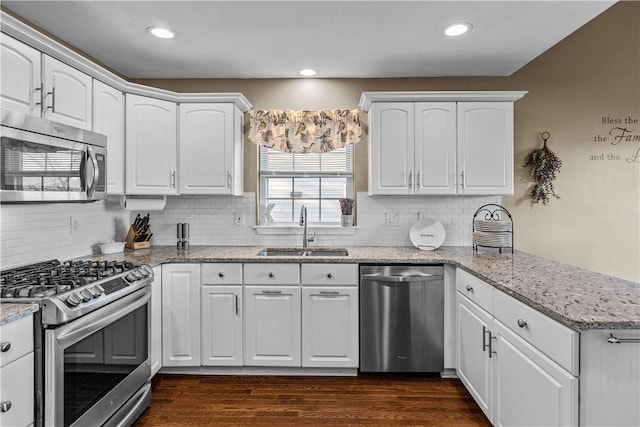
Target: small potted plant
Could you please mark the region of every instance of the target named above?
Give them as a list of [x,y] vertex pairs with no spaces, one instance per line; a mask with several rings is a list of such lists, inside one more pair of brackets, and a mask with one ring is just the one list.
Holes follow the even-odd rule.
[[342,215],[341,218],[341,226],[346,227],[353,226],[353,208],[355,203],[354,199],[346,198],[340,198],[339,201]]

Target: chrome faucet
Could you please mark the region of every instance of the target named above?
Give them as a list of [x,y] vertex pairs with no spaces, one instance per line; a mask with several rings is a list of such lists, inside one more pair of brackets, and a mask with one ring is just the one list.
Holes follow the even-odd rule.
[[305,205],[301,206],[299,225],[304,227],[303,232],[303,248],[308,248],[309,242],[313,242],[315,239],[315,231],[310,238],[308,235],[307,224],[307,209]]

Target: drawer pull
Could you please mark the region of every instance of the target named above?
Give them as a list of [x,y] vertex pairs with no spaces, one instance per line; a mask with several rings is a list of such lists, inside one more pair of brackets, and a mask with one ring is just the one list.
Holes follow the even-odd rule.
[[282,294],[282,291],[278,290],[263,290],[262,292],[263,294],[272,295],[277,295]]
[[469,292],[473,292],[473,287],[471,285],[467,285],[466,288],[467,291]]
[[320,291],[320,294],[323,295],[331,295],[335,296],[339,295],[339,291]]
[[224,274],[223,272],[219,272],[218,274],[219,278],[224,278]]
[[521,328],[526,328],[527,326],[527,322],[521,319],[518,319],[517,321],[517,325]]
[[275,276],[273,272],[269,272],[268,275],[269,278],[274,278]]
[[327,277],[328,279],[332,279],[333,278],[333,274],[331,273],[327,273]]
[[640,339],[634,338],[619,338],[615,336],[611,333],[609,337],[607,338],[607,342],[611,344],[632,343],[640,343]]
[[9,351],[11,347],[11,343],[9,342],[3,342],[1,343],[0,344],[0,351],[4,353],[5,352]]
[[239,296],[237,295],[235,295],[235,312],[237,316],[239,313]]
[[4,401],[0,403],[0,412],[4,413],[8,412],[11,408],[12,406],[12,402],[10,401]]
[[491,338],[491,332],[484,326],[481,328],[483,329],[482,336],[482,349],[483,353],[487,349],[485,348],[490,347],[490,342],[488,346],[486,343],[486,336],[487,332],[489,334],[489,338]]

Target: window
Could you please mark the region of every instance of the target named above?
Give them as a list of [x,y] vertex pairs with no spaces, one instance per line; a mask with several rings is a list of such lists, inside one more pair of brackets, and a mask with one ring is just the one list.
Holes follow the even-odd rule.
[[270,149],[263,146],[260,147],[259,173],[260,185],[260,205],[274,204],[271,214],[275,224],[280,225],[298,223],[301,206],[306,205],[310,223],[329,224],[340,224],[341,212],[338,198],[353,198],[353,145],[348,145],[342,148],[328,152],[303,154],[299,153],[287,153]]

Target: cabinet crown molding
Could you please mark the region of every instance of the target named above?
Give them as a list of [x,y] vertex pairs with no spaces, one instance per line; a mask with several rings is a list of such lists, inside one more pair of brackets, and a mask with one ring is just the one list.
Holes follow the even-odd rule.
[[84,56],[72,50],[48,36],[43,34],[11,15],[4,11],[0,11],[0,30],[4,33],[13,37],[45,54],[57,59],[70,66],[124,93],[145,96],[177,103],[202,103],[206,102],[225,103],[233,103],[243,112],[247,111],[253,106],[242,93],[180,93],[133,83],[100,66]]
[[364,111],[369,111],[370,107],[373,102],[440,102],[477,101],[484,102],[515,101],[521,98],[529,92],[525,91],[381,91],[379,92],[362,92],[359,103],[359,107]]

